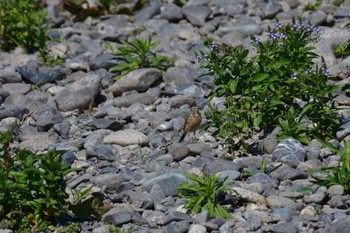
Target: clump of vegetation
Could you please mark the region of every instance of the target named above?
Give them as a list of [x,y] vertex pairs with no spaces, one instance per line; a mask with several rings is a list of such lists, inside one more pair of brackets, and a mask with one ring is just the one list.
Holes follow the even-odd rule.
[[229,185],[234,184],[231,182],[227,182],[227,176],[223,180],[217,175],[211,175],[205,172],[203,179],[195,174],[188,173],[188,178],[190,182],[180,184],[178,191],[179,195],[187,200],[187,202],[184,206],[184,208],[190,210],[193,215],[201,211],[206,210],[212,218],[219,217],[230,218],[232,217],[223,206],[222,207],[219,201],[219,197],[224,193],[229,190]]
[[323,167],[319,169],[310,170],[309,173],[313,178],[312,182],[324,186],[329,187],[335,185],[342,185],[348,194],[350,191],[350,141],[346,141],[344,144],[344,148],[343,150],[336,147],[329,143],[324,141],[316,136],[317,140],[327,148],[331,150],[334,153],[340,156],[340,160],[338,166],[334,167]]
[[345,43],[343,44],[337,44],[333,47],[334,55],[338,58],[344,58],[350,55],[350,40]]
[[163,70],[172,65],[173,61],[172,59],[166,56],[159,55],[152,51],[158,44],[160,42],[153,41],[153,35],[149,35],[147,39],[140,39],[136,38],[132,41],[123,41],[123,45],[115,50],[108,42],[104,42],[107,48],[113,53],[117,56],[122,58],[125,61],[113,67],[108,71],[117,73],[117,79],[125,75],[130,72],[140,68],[149,68],[154,67]]
[[241,46],[234,48],[229,46],[216,44],[213,40],[208,39],[204,42],[209,48],[209,52],[200,52],[198,59],[203,67],[208,69],[208,75],[216,76],[214,83],[217,87],[209,100],[211,100],[218,96],[226,96],[224,109],[217,109],[210,101],[207,115],[211,126],[218,128],[217,134],[230,142],[244,145],[245,141],[261,130],[277,126],[282,128],[281,138],[294,137],[305,143],[313,133],[323,138],[332,138],[339,123],[336,114],[337,108],[335,104],[333,92],[340,87],[328,83],[328,71],[324,61],[320,64],[315,64],[313,59],[319,56],[311,51],[315,48],[308,44],[316,41],[319,37],[319,28],[295,20],[290,24],[284,25],[277,20],[274,29],[269,28],[266,41],[262,41],[251,35],[251,43],[258,55],[248,58],[249,51]]
[[[78,190],[74,192],[76,201],[73,204],[68,201],[69,194],[66,192],[67,184],[65,177],[69,172],[81,170],[79,169],[70,168],[70,164],[62,163],[62,154],[57,154],[55,149],[49,151],[43,154],[37,154],[25,149],[15,148],[11,146],[14,131],[16,126],[16,122],[11,126],[7,132],[0,132],[0,177],[0,214],[1,224],[15,231],[21,232],[28,232],[38,230],[43,230],[49,228],[54,228],[52,224],[61,216],[66,215],[70,215],[72,219],[76,217],[87,219],[91,217],[90,215],[100,216],[104,210],[100,208],[102,200],[94,197],[88,199],[87,197],[92,189],[88,189],[82,192]],[[76,229],[75,224],[68,227]]]

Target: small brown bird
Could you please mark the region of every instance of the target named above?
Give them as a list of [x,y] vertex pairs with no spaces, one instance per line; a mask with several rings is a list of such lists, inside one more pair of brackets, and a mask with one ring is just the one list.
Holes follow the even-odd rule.
[[183,129],[183,134],[179,141],[180,142],[182,142],[186,136],[188,132],[193,132],[195,136],[195,132],[201,124],[202,118],[198,107],[193,107],[191,108],[191,112],[190,114],[186,120]]

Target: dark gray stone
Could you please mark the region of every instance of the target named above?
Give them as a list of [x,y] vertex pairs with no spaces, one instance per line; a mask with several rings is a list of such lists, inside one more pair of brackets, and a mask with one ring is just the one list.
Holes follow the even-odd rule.
[[22,120],[25,115],[25,114],[29,113],[29,110],[27,108],[11,105],[1,109],[0,110],[0,120],[10,117],[14,117],[20,120]]
[[95,71],[96,70],[101,69],[105,69],[107,70],[114,66],[118,65],[118,64],[120,61],[120,59],[114,55],[110,53],[104,53],[92,59],[89,63],[91,70]]
[[182,19],[183,19],[183,15],[180,7],[172,3],[165,5],[161,12],[161,17],[165,19],[169,20],[169,22],[177,22]]
[[189,150],[187,146],[186,145],[182,145],[178,147],[177,147],[172,151],[172,155],[175,161],[180,161],[184,159],[185,158],[190,155],[189,152]]
[[69,85],[63,90],[57,94],[54,98],[58,106],[60,111],[70,111],[76,109],[86,109],[89,105],[94,99],[100,90],[100,86],[101,80],[96,74],[91,73],[84,77],[83,76],[77,81]]
[[288,165],[283,165],[270,173],[270,176],[275,179],[280,181],[287,180],[308,179],[308,174],[298,169],[289,167]]
[[120,210],[118,211],[108,212],[104,215],[102,216],[102,220],[104,223],[111,224],[115,224],[116,226],[120,226],[124,224],[129,223],[132,219],[132,217],[130,213],[126,211]]
[[298,228],[294,225],[290,223],[280,223],[276,225],[273,228],[273,232],[280,233],[298,233]]
[[186,182],[186,178],[183,174],[171,172],[170,173],[168,172],[169,173],[158,175],[158,176],[148,180],[144,183],[142,185],[142,190],[150,192],[152,188],[155,184],[157,184],[161,187],[163,191],[166,196],[172,196],[177,194],[177,190],[179,185],[184,182]]
[[107,129],[115,131],[117,131],[123,128],[123,124],[120,123],[114,120],[102,118],[101,118],[94,120],[94,125],[99,129]]
[[293,215],[295,215],[296,211],[293,209],[289,207],[283,207],[281,208],[273,208],[272,211],[272,215],[271,213],[272,219],[273,221],[277,221],[290,222],[292,219]]
[[177,222],[172,222],[165,227],[164,231],[168,233],[183,233],[188,232],[188,231],[190,227],[189,221],[185,220]]
[[55,108],[51,107],[51,108],[44,109],[40,111],[37,111],[34,115],[34,119],[36,120],[36,124],[39,131],[47,131],[55,124],[60,123],[62,122],[64,118],[63,117]]
[[112,162],[116,160],[117,158],[117,157],[113,152],[109,146],[100,144],[98,144],[87,148],[87,159],[89,159],[93,157],[97,157],[98,159],[105,160]]
[[130,91],[135,90],[139,92],[143,92],[147,90],[155,83],[160,80],[162,76],[160,70],[153,68],[146,68],[144,69],[139,69],[131,72],[116,81],[109,89],[114,95],[115,96],[119,96],[128,91]]
[[347,219],[339,220],[339,221],[332,224],[331,224],[330,228],[328,232],[331,233],[348,233],[350,228],[349,229],[350,224],[350,220],[348,217]]
[[327,15],[324,11],[320,10],[317,10],[311,14],[309,18],[310,24],[315,26],[324,25],[322,24],[326,23],[327,19]]
[[157,88],[152,88],[151,90],[150,88],[147,92],[143,93],[130,93],[130,94],[119,97],[117,97],[114,101],[116,106],[119,107],[128,107],[135,103],[139,103],[147,105],[152,104],[158,98],[160,94],[160,90]]
[[276,2],[269,2],[266,6],[263,12],[263,18],[266,19],[270,19],[274,18],[277,14],[283,11],[282,5]]
[[211,13],[211,9],[209,7],[205,6],[186,6],[182,8],[182,11],[187,20],[193,25],[199,27],[204,25],[207,19]]
[[283,162],[292,167],[295,168],[299,163],[304,161],[305,157],[305,150],[300,142],[294,139],[285,139],[278,144],[272,155],[272,159],[275,161]]
[[19,72],[23,78],[29,81],[34,84],[39,86],[52,81],[57,80],[65,76],[67,72],[66,70],[59,66],[57,66],[53,68],[45,68],[39,69],[39,64],[35,61],[31,60],[26,63],[26,65],[19,67]]

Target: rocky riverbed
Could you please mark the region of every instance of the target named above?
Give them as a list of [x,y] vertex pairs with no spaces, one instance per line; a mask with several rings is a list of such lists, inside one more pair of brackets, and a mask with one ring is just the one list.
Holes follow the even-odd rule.
[[[231,233],[255,232],[306,233],[350,232],[350,200],[343,187],[338,185],[327,188],[313,184],[307,171],[314,168],[336,165],[340,159],[315,141],[305,146],[293,138],[279,142],[273,137],[259,138],[259,153],[237,157],[233,155],[224,141],[211,135],[212,130],[199,130],[196,134],[198,141],[194,144],[188,136],[183,144],[178,143],[184,122],[192,106],[198,106],[203,117],[202,126],[208,121],[205,115],[209,96],[213,89],[212,77],[199,77],[205,72],[196,61],[195,52],[205,49],[202,38],[208,36],[221,43],[233,46],[242,44],[249,49],[249,35],[264,36],[269,25],[273,26],[276,18],[285,23],[291,22],[293,17],[301,17],[320,27],[320,41],[316,43],[316,53],[324,57],[331,76],[341,83],[349,82],[350,58],[336,59],[331,48],[335,44],[344,43],[350,39],[350,1],[346,0],[338,7],[325,1],[317,11],[302,11],[311,0],[266,1],[262,0],[189,0],[183,7],[173,4],[171,0],[150,0],[149,5],[131,15],[105,15],[98,18],[87,18],[81,22],[72,22],[72,16],[55,8],[54,1],[48,7],[50,15],[60,26],[52,30],[51,35],[60,40],[48,45],[53,53],[66,59],[64,64],[51,67],[43,67],[37,62],[38,54],[28,55],[18,50],[0,53],[0,120],[0,128],[5,131],[16,117],[20,123],[17,132],[15,146],[31,149],[36,152],[44,152],[54,147],[59,151],[68,151],[64,158],[75,167],[86,168],[83,172],[72,173],[68,178],[70,190],[92,187],[92,192],[102,194],[105,203],[113,207],[99,220],[81,223],[81,232],[104,233],[112,223],[136,233],[210,232]],[[184,200],[178,197],[177,190],[179,184],[186,181],[186,175],[189,171],[200,174],[206,171],[224,176],[235,183],[233,189],[247,200],[231,208],[232,219],[211,219],[205,211],[191,217],[183,208]],[[108,70],[120,62],[106,47],[102,40],[108,41],[115,47],[123,40],[139,37],[146,37],[153,32],[158,43],[156,52],[174,59],[174,65],[163,72],[155,68],[139,69],[116,81]],[[332,141],[336,145],[349,138],[350,124],[345,123]],[[340,92],[337,101],[340,106],[350,106],[350,98]],[[268,168],[279,167],[269,174],[261,173],[262,160],[267,160]],[[341,110],[343,123],[350,117],[350,110]],[[248,177],[243,170],[250,170],[253,175]],[[307,192],[303,191],[303,187],[309,187]]]

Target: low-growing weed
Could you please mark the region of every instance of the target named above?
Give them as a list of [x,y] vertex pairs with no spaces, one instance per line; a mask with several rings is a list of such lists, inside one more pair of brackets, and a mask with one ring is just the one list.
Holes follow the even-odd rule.
[[102,201],[98,202],[99,200],[95,197],[85,200],[91,189],[83,191],[74,191],[76,199],[74,204],[68,201],[67,184],[65,176],[72,171],[80,171],[81,169],[70,168],[70,164],[62,163],[62,154],[58,154],[55,149],[49,151],[43,154],[37,154],[25,149],[15,148],[11,146],[14,131],[16,127],[16,122],[14,122],[7,132],[0,132],[0,214],[1,224],[5,223],[11,229],[17,232],[30,232],[30,229],[35,230],[43,230],[47,228],[54,228],[51,224],[61,216],[68,215],[81,217],[80,213],[82,209],[86,219],[91,217],[91,213],[101,217],[100,213],[104,211],[99,209]]
[[32,0],[4,0],[0,2],[0,45],[2,50],[8,51],[18,46],[24,48],[28,52],[32,52],[38,49],[42,55],[45,48],[46,43],[48,40],[48,36],[47,34],[49,26],[46,16],[47,15],[46,10],[40,9],[38,1]]
[[231,182],[227,182],[227,177],[222,179],[217,175],[211,175],[207,173],[204,173],[204,177],[202,178],[194,174],[189,173],[188,178],[190,182],[186,183],[181,183],[178,189],[179,196],[187,199],[187,203],[184,206],[184,208],[190,210],[192,214],[200,213],[198,212],[205,210],[209,212],[211,218],[218,217],[231,218],[232,216],[220,205],[219,198],[220,195],[229,190],[228,186],[234,184]]
[[[249,51],[240,46],[234,48],[226,45],[221,45],[208,38],[204,42],[210,49],[205,52],[201,51],[197,57],[202,67],[208,70],[207,74],[216,76],[213,82],[216,86],[210,100],[218,96],[225,96],[225,108],[218,110],[209,100],[209,110],[207,114],[210,125],[218,129],[218,135],[233,143],[238,141],[242,144],[253,135],[268,127],[282,126],[284,135],[279,136],[293,136],[307,143],[303,138],[309,137],[311,133],[327,138],[332,138],[339,123],[336,117],[337,108],[334,101],[335,97],[332,93],[340,87],[328,83],[328,71],[324,61],[320,64],[315,64],[313,59],[319,56],[311,51],[315,48],[308,43],[317,41],[319,37],[319,29],[299,21],[293,20],[292,23],[283,25],[280,21],[276,21],[274,30],[269,27],[266,40],[262,41],[251,35],[251,43],[257,54],[249,58]],[[305,130],[303,121],[310,122]],[[293,120],[293,116],[298,118]]]
[[344,58],[350,55],[350,40],[345,43],[343,44],[336,44],[333,49],[334,53],[334,55],[338,58]]
[[108,42],[104,41],[104,43],[109,50],[116,55],[120,57],[124,60],[124,63],[121,63],[109,69],[109,71],[117,73],[117,78],[119,78],[134,70],[141,68],[148,68],[152,67],[157,68],[163,70],[171,65],[173,61],[171,58],[154,53],[152,50],[157,46],[158,42],[156,41],[152,41],[153,37],[152,35],[149,35],[147,39],[140,39],[136,38],[132,41],[123,41],[123,45],[115,50]]
[[343,150],[336,147],[329,143],[324,141],[316,136],[315,138],[323,145],[334,153],[340,155],[340,160],[338,166],[334,167],[323,167],[319,169],[310,170],[309,173],[313,178],[312,182],[324,186],[329,187],[333,185],[342,185],[348,194],[350,191],[350,141],[346,141],[344,144],[344,148]]

